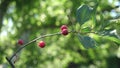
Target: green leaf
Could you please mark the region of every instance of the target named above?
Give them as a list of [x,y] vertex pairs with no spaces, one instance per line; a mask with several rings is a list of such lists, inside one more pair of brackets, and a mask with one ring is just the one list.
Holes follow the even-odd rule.
[[113,37],[107,36],[103,36],[103,38],[109,40],[117,43],[120,44],[120,39]]
[[94,48],[96,44],[96,42],[94,41],[95,40],[90,37],[88,36],[83,36],[79,34],[78,33],[78,37],[82,45],[86,48]]
[[90,19],[92,12],[93,9],[90,7],[86,5],[84,5],[80,6],[77,10],[76,14],[77,18],[77,20],[81,26],[83,24]]
[[82,28],[81,31],[83,33],[87,33],[91,32],[91,28],[89,27],[84,27],[86,28]]

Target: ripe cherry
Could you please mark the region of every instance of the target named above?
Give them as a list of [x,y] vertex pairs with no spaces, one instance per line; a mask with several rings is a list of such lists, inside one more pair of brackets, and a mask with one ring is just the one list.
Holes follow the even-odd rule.
[[18,44],[23,45],[24,42],[21,38],[19,41],[18,39]]
[[66,26],[68,25],[62,25],[61,28],[61,30],[69,28]]
[[39,47],[44,48],[45,46],[45,42],[43,41],[41,41],[38,43]]
[[63,35],[68,35],[68,30],[67,29],[63,29],[62,32]]

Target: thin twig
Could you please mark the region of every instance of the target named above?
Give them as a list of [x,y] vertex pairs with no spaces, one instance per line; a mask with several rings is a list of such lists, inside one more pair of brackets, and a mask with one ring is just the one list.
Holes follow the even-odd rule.
[[[52,36],[57,35],[61,35],[61,32],[57,32],[59,33],[49,34],[47,34],[36,38],[29,42],[25,44],[16,50],[16,51],[10,58],[10,59],[6,57],[7,60],[10,64],[12,68],[16,68],[15,67],[11,60],[15,57],[13,56],[16,56],[18,52],[19,52],[25,47],[39,39]],[[69,33],[77,33],[77,31],[69,31]]]
[[10,59],[10,60],[20,51],[25,47],[30,44],[34,42],[39,39],[46,37],[57,35],[58,35],[62,34],[60,32],[58,33],[50,34],[44,35],[34,39],[31,41],[27,43],[22,46],[14,53]]
[[13,65],[11,61],[7,56],[6,59],[8,61],[12,68],[15,68],[14,63]]

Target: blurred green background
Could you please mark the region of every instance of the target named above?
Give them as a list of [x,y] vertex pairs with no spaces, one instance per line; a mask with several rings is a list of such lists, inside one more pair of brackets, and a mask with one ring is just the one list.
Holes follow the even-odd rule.
[[[104,33],[104,35],[109,35],[110,37],[110,38],[102,36],[103,37],[99,37],[99,35],[93,34],[87,34],[93,37],[97,43],[97,47],[96,48],[92,48],[86,49],[82,46],[78,38],[75,34],[70,34],[66,36],[60,35],[58,35],[41,39],[31,44],[22,50],[19,55],[19,59],[15,64],[16,68],[120,68],[120,42],[119,44],[120,36],[120,6],[120,0],[98,0],[99,4],[97,9],[96,14],[97,25],[94,30],[95,31],[99,32],[100,30],[105,32],[101,32],[101,34]],[[0,0],[0,68],[10,68],[10,66],[4,57],[9,56],[9,57],[21,46],[17,45],[18,38],[19,39],[23,39],[26,43],[33,39],[42,35],[56,33],[56,32],[60,32],[60,26],[64,24],[68,24],[69,30],[72,30],[70,21],[67,17],[71,10],[71,15],[72,21],[75,21],[76,17],[76,11],[79,6],[83,4],[84,4],[88,5],[92,7],[96,4],[96,0]],[[36,45],[40,40],[44,40],[46,43],[46,47],[44,48],[40,48]],[[74,24],[74,28],[79,31],[79,25],[76,21]],[[112,37],[111,39],[111,33],[115,35],[114,37],[119,41],[117,42]],[[91,18],[88,22],[94,22]],[[86,24],[85,26],[90,26],[90,24]],[[114,21],[111,23],[109,22]],[[102,30],[100,29],[103,28]]]

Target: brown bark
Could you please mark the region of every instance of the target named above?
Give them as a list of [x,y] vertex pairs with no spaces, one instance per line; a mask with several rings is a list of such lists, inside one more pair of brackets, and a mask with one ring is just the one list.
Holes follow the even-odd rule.
[[7,8],[12,0],[3,0],[1,4],[0,5],[0,33],[1,31],[3,18],[7,10]]

